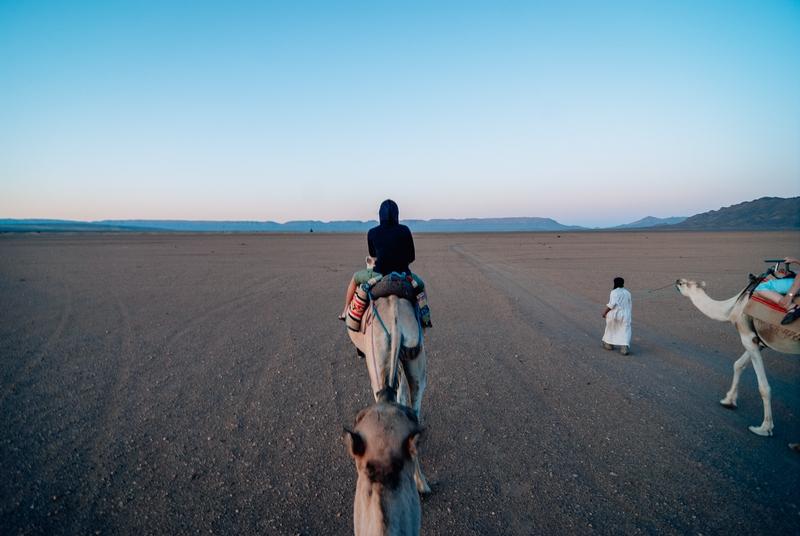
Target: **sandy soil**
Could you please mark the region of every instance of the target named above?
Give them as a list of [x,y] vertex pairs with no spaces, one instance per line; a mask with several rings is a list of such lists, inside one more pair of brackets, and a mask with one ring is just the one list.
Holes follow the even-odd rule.
[[[338,315],[349,276],[363,264],[365,236],[336,234],[0,234],[0,481],[0,534],[351,534],[356,472],[340,434],[372,400],[364,362],[358,359]],[[800,457],[786,446],[800,440],[800,360],[767,350],[763,353],[773,395],[775,437],[758,437],[746,429],[762,422],[762,407],[752,367],[743,374],[738,411],[725,410],[718,402],[729,388],[733,362],[743,351],[733,326],[708,319],[669,286],[679,277],[706,279],[711,297],[729,298],[745,287],[748,272],[761,273],[764,259],[798,254],[799,233],[638,232],[600,232],[416,235],[418,259],[412,266],[426,281],[435,327],[427,333],[428,387],[423,402],[422,467],[434,492],[422,504],[424,534],[800,534]],[[614,277],[620,275],[631,290],[661,289],[635,302],[632,353],[628,357],[602,349],[603,311]]]

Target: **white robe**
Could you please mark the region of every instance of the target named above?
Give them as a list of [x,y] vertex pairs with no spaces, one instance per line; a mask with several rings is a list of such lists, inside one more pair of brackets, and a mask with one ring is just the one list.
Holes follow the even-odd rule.
[[607,307],[611,309],[606,316],[606,326],[604,335],[602,341],[608,344],[629,346],[631,337],[631,296],[629,292],[623,288],[612,289]]

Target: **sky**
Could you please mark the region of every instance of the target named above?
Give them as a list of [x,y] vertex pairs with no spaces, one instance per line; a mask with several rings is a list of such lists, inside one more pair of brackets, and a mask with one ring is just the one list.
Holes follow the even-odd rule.
[[800,196],[800,2],[796,0],[724,1],[397,1],[95,1],[1,0],[0,5],[0,218],[40,218],[88,221],[132,219],[263,221],[376,219],[380,202],[389,197],[399,203],[401,219],[547,217],[566,225],[606,228],[647,217],[688,216],[767,196]]

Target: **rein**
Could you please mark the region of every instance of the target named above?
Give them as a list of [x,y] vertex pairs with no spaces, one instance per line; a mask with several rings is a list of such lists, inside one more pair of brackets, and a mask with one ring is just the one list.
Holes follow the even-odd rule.
[[[678,288],[674,288],[670,291],[652,296],[632,297],[631,300],[634,301],[650,299],[658,298],[679,292]],[[674,282],[669,284],[655,289],[647,290],[638,290],[626,289],[632,293],[644,293],[649,294],[653,292],[665,289],[671,287],[675,287]]]
[[372,308],[375,316],[378,320],[389,340],[391,343],[391,334],[386,327],[381,318],[375,305],[375,301],[372,296],[371,292],[369,292],[369,297]]

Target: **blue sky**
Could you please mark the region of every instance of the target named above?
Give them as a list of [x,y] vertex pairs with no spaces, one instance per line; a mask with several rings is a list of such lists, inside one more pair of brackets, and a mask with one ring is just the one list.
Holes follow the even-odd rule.
[[765,196],[800,196],[800,1],[423,2],[409,1],[337,2],[73,2],[3,0],[0,4],[0,218],[253,220],[258,221],[374,219],[383,198],[396,199],[402,219],[539,216],[570,225],[613,226],[646,217],[687,216]]

